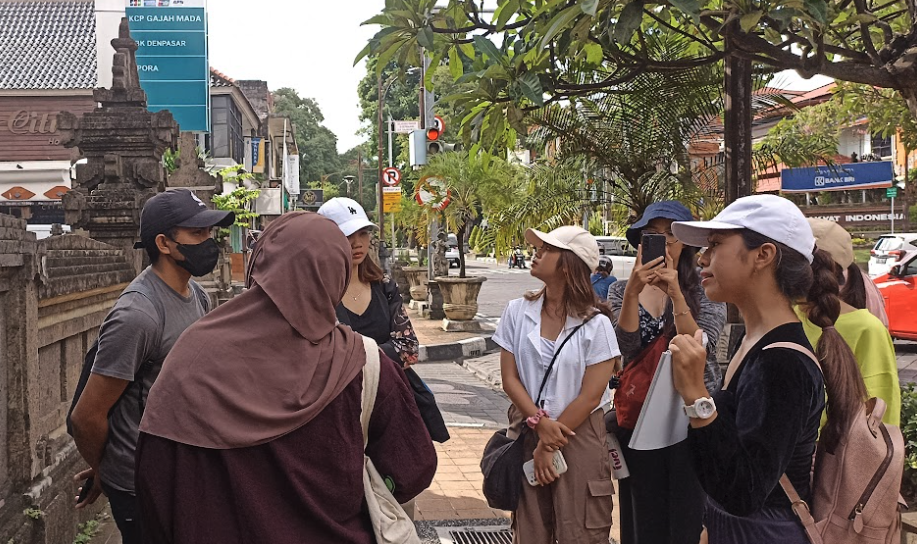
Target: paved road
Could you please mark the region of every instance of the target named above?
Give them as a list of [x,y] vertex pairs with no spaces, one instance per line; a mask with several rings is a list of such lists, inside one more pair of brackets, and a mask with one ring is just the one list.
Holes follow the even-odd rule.
[[[509,301],[522,296],[526,291],[539,288],[542,283],[530,275],[530,270],[508,269],[505,264],[494,264],[477,261],[467,261],[466,266],[467,275],[485,276],[488,280],[483,283],[478,300],[479,308],[478,313],[488,317],[499,317]],[[458,275],[457,270],[453,269],[449,274]]]
[[917,342],[901,341],[895,341],[895,347],[899,372],[899,378],[902,383],[909,382],[917,382]]

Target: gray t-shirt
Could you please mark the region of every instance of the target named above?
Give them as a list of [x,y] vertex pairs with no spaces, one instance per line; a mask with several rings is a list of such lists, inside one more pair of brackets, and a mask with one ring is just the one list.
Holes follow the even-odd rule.
[[98,349],[92,370],[96,374],[132,382],[109,415],[109,434],[100,468],[101,478],[104,483],[118,490],[135,492],[135,453],[143,407],[151,387],[158,376],[164,360],[181,334],[209,310],[209,303],[205,303],[200,286],[191,280],[191,296],[185,298],[172,289],[148,267],[131,284],[142,283],[145,291],[158,301],[159,307],[144,294],[132,292],[122,295],[101,325]]

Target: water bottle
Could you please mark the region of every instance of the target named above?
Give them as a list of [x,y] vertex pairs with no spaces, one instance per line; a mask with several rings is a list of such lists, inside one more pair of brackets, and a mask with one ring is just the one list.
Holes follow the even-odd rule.
[[612,471],[613,479],[620,480],[629,477],[629,472],[623,455],[621,451],[621,446],[619,441],[614,433],[608,432],[606,435],[606,440]]

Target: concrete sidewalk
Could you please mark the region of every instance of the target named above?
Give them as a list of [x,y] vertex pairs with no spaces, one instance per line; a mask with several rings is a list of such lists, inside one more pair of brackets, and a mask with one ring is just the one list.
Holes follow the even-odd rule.
[[[417,521],[435,523],[462,520],[469,526],[492,518],[509,520],[509,512],[489,508],[482,492],[483,478],[479,467],[485,445],[496,430],[506,427],[509,400],[501,390],[478,377],[478,372],[487,377],[490,381],[499,376],[499,354],[493,354],[463,362],[425,363],[414,366],[434,393],[452,437],[447,443],[436,445],[440,464],[431,486],[416,499]],[[611,536],[615,543],[620,537],[617,508],[613,511]]]
[[[443,320],[433,320],[426,318],[414,311],[410,310],[405,306],[420,345],[419,362],[434,361],[442,361],[478,357],[489,351],[497,348],[490,339],[493,333],[488,331],[476,332],[448,332],[443,329]],[[485,328],[495,329],[497,319],[485,316],[479,315],[478,320],[485,324]]]

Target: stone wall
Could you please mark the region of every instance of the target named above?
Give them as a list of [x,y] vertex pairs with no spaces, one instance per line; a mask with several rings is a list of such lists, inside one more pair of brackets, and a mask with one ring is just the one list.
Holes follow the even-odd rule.
[[[5,447],[0,447],[0,536],[3,542],[57,544],[72,543],[78,522],[94,515],[93,511],[78,513],[72,508],[76,485],[71,478],[84,465],[65,429],[65,418],[79,375],[85,353],[97,336],[99,325],[123,289],[135,276],[134,268],[122,250],[91,239],[75,235],[56,236],[40,241],[25,231],[25,222],[0,214],[0,384],[0,433]],[[28,508],[37,519],[24,515]]]

